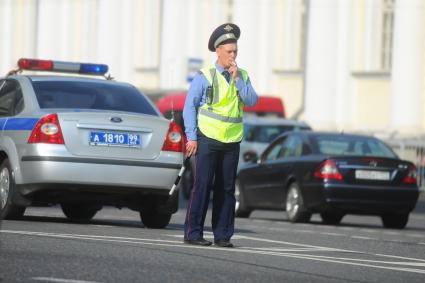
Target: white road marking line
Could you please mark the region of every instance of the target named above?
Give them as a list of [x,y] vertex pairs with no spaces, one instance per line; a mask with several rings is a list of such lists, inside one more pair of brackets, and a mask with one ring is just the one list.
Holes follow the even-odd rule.
[[370,233],[375,233],[378,231],[376,230],[375,230],[363,228],[364,229],[360,229],[360,231]]
[[349,231],[351,231],[356,230],[354,228],[350,227],[338,227],[338,229]]
[[[292,257],[303,259],[307,259],[320,261],[327,262],[337,263],[341,264],[358,266],[369,267],[380,269],[385,269],[390,270],[410,272],[417,273],[425,274],[425,270],[410,268],[389,267],[385,266],[376,265],[360,263],[350,262],[351,261],[346,262],[338,260],[330,259],[326,259],[324,258],[320,259],[306,255],[302,255],[296,254],[298,255]],[[283,256],[291,257],[291,256],[291,255],[286,254]]]
[[308,233],[318,233],[316,231],[308,230],[293,230],[293,232]]
[[424,238],[425,236],[425,235],[417,234],[405,234],[409,237],[422,238]]
[[320,232],[317,234],[332,236],[346,236],[348,235],[338,233],[326,232]]
[[303,244],[296,243],[283,241],[279,241],[266,239],[253,237],[246,236],[240,235],[235,236],[238,237],[240,239],[245,239],[249,240],[256,241],[271,243],[282,244],[296,246],[304,247],[309,248],[317,248],[335,251],[339,251],[350,252],[347,250],[337,249],[333,248],[318,246]]
[[94,227],[107,228],[115,227],[116,226],[110,225],[93,225]]
[[55,282],[70,283],[98,283],[100,282],[90,281],[79,280],[67,279],[58,278],[48,277],[33,277],[32,280],[39,281]]
[[180,241],[160,240],[153,239],[139,238],[120,237],[112,236],[91,235],[73,234],[59,234],[55,233],[39,232],[24,231],[6,230],[0,230],[0,234],[1,232],[13,234],[18,234],[42,236],[48,236],[57,237],[59,236],[65,238],[102,238],[100,239],[106,238],[124,240],[143,241],[162,242],[177,243],[181,243]]
[[376,256],[387,257],[400,259],[413,260],[418,261],[425,262],[425,260],[423,259],[414,258],[406,257],[392,255],[380,254],[375,254]]
[[254,250],[259,250],[277,252],[301,252],[328,251],[327,249],[313,248],[288,248],[264,247],[259,248],[249,247],[245,247],[243,248]]
[[[271,243],[282,244],[295,246],[299,246],[308,248],[321,249],[336,251],[340,251],[349,252],[348,250],[335,249],[333,248],[316,246],[312,245],[301,244],[297,243],[282,241],[271,240],[267,239],[252,237],[240,235],[236,235],[231,238],[233,239],[242,239],[256,241]],[[180,238],[184,237],[182,235],[168,234],[163,234],[166,236],[176,237]],[[211,232],[205,232],[203,233],[207,235],[212,234]]]
[[350,236],[350,237],[355,239],[370,240],[378,240],[378,238],[367,237],[363,236]]
[[269,230],[274,231],[281,231],[288,232],[292,232],[290,229],[286,228],[268,228]]
[[400,233],[396,232],[386,231],[382,232],[387,235],[389,235],[400,236]]
[[401,265],[414,266],[421,267],[425,267],[425,262],[404,262],[390,261],[376,260],[364,259],[354,258],[338,257],[332,256],[312,255],[307,255],[307,256],[316,258],[320,258],[337,260],[348,261],[360,262],[379,263],[386,264]]
[[417,244],[424,245],[425,245],[425,242],[420,242]]
[[[255,254],[302,259],[307,259],[316,261],[336,263],[356,266],[369,267],[373,268],[391,270],[407,272],[425,274],[425,270],[413,268],[403,268],[396,266],[386,266],[392,264],[396,265],[401,263],[399,262],[383,261],[378,261],[358,259],[342,258],[327,256],[310,255],[289,253],[273,252],[268,251],[247,249],[243,247],[232,249],[216,247],[209,247],[185,245],[180,242],[180,244],[169,243],[172,242],[173,241],[163,241],[168,243],[158,243],[154,242],[150,239],[143,239],[147,242],[144,243],[142,239],[132,238],[129,239],[136,239],[136,241],[124,240],[119,237],[100,236],[82,235],[62,234],[44,233],[25,231],[18,231],[2,230],[1,233],[13,233],[34,236],[81,239],[96,241],[130,243],[144,245],[158,246],[179,248],[192,249],[201,249],[210,251],[219,250],[223,252],[234,253],[240,253]],[[302,246],[316,247],[311,245],[306,245],[281,241],[276,241],[264,239],[260,239],[267,242],[276,242]],[[406,262],[402,265],[422,267],[422,264],[417,262]],[[331,251],[345,251],[330,248]],[[259,239],[259,238],[240,236],[243,237],[253,239]],[[385,265],[375,265],[380,263]],[[157,242],[162,240],[153,240]],[[416,261],[413,258],[412,261]]]

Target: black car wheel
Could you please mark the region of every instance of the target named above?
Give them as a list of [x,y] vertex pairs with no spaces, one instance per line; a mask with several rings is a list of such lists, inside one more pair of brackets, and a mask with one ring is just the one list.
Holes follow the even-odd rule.
[[154,209],[145,209],[140,212],[140,214],[141,220],[146,227],[156,229],[161,229],[166,227],[169,223],[171,219],[172,214],[170,213],[162,213],[158,212]]
[[63,212],[67,218],[73,221],[84,222],[86,222],[92,219],[100,208],[97,206],[82,204],[62,204],[61,206]]
[[22,217],[25,211],[26,207],[17,206],[13,202],[13,197],[16,192],[15,183],[12,176],[10,166],[9,160],[5,159],[0,166],[0,219],[17,219]]
[[286,201],[286,209],[288,220],[291,222],[309,222],[311,217],[311,213],[305,208],[303,200],[299,186],[296,182],[290,184],[287,192]]
[[235,184],[235,200],[236,198],[235,207],[235,216],[237,217],[246,218],[250,216],[251,212],[251,210],[247,209],[244,202],[244,197],[241,189],[241,185],[239,181],[237,180]]
[[324,212],[320,214],[322,219],[323,223],[331,225],[338,225],[341,221],[344,216],[344,214],[333,212]]
[[405,213],[401,214],[386,214],[381,216],[382,221],[383,225],[385,228],[402,229],[406,226],[409,218],[409,213]]

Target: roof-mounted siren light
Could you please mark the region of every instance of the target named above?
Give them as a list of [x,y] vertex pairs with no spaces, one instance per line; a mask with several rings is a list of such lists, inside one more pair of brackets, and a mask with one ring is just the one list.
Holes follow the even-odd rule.
[[104,75],[108,72],[108,66],[104,64],[80,63],[62,61],[46,60],[34,59],[22,58],[18,60],[18,72],[24,70],[44,71],[59,72],[72,73],[90,75],[101,75],[107,78],[111,78],[112,77]]

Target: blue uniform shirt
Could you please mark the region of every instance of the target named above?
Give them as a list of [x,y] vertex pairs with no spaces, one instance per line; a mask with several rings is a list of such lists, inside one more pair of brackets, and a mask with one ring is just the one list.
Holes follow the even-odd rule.
[[[185,102],[183,111],[183,115],[185,127],[185,132],[188,140],[197,140],[197,116],[198,108],[205,104],[206,90],[210,84],[206,78],[202,73],[198,73],[193,79],[190,86]],[[245,105],[250,106],[254,106],[258,100],[258,96],[251,84],[249,78],[246,83],[240,76],[235,82],[236,88],[238,89],[240,97]],[[215,65],[218,71],[221,73],[225,70],[221,66],[216,63]]]

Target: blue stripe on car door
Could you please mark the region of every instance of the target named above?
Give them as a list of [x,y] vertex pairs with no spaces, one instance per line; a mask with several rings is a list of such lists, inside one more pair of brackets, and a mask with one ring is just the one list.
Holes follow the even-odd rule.
[[7,119],[0,119],[0,130],[3,130],[4,128],[5,122],[6,124]]
[[40,119],[36,118],[10,118],[8,119],[2,119],[0,120],[0,124],[1,126],[2,122],[4,123],[3,127],[3,130],[32,130],[38,121]]

